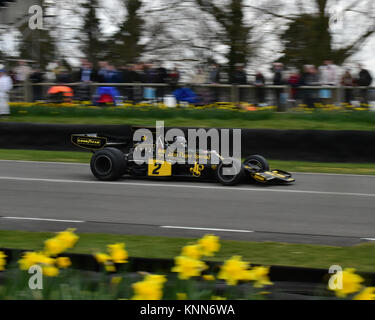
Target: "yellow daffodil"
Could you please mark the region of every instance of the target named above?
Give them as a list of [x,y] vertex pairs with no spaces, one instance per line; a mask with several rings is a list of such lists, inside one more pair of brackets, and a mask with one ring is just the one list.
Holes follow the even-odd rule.
[[227,300],[227,298],[218,296],[213,296],[212,295],[211,300]]
[[58,275],[59,273],[59,269],[53,266],[48,265],[42,268],[43,272],[43,276],[44,275],[48,277],[54,277]]
[[135,300],[160,300],[163,295],[162,289],[164,284],[166,280],[165,276],[159,275],[147,275],[144,280],[133,284],[132,286],[135,294],[132,299]]
[[55,237],[59,240],[62,241],[67,249],[72,248],[74,247],[77,242],[79,238],[76,234],[74,234],[75,229],[66,229],[68,230],[58,233],[59,234]]
[[177,300],[187,300],[187,294],[185,293],[177,293],[176,296],[177,296]]
[[375,300],[375,287],[368,287],[354,297],[353,300]]
[[335,291],[336,296],[345,298],[348,294],[357,293],[361,288],[361,283],[365,280],[360,276],[356,274],[355,273],[355,269],[349,268],[348,269],[344,269],[344,271],[338,273],[336,276],[342,276],[342,286],[341,288],[331,289],[329,286],[329,289]]
[[40,252],[26,252],[18,262],[21,270],[28,270],[31,266],[39,264],[49,265],[53,265],[55,260],[51,258]]
[[203,279],[207,281],[214,281],[215,279],[216,278],[212,275],[203,275]]
[[5,252],[0,251],[0,271],[6,270],[5,269],[6,262],[6,258],[7,256],[3,253]]
[[193,244],[195,245],[188,245],[182,248],[182,250],[181,255],[195,259],[200,259],[202,255],[201,247],[199,245]]
[[96,259],[98,263],[104,263],[108,261],[109,260],[111,260],[111,257],[107,254],[102,253],[98,253],[95,255],[95,259]]
[[45,250],[47,254],[52,255],[57,255],[65,251],[67,247],[66,246],[64,242],[55,237],[56,238],[52,238],[45,241]]
[[56,264],[58,267],[59,268],[63,269],[65,268],[69,268],[67,267],[71,266],[71,262],[69,258],[70,257],[58,257],[56,260]]
[[224,265],[222,266],[218,275],[218,279],[220,279],[225,280],[228,285],[237,285],[238,281],[244,280],[248,280],[249,278],[249,271],[248,269],[249,263],[242,261],[242,258],[239,256],[234,256],[230,259],[225,261]]
[[111,284],[116,285],[120,284],[121,283],[123,278],[121,277],[112,277],[111,282]]
[[127,263],[128,255],[127,251],[125,249],[125,244],[123,243],[119,243],[115,244],[106,246],[108,247],[108,251],[114,263]]
[[111,263],[106,263],[105,266],[105,270],[108,272],[116,272],[116,267]]
[[191,278],[192,277],[196,276],[200,276],[202,271],[206,269],[207,265],[203,262],[199,260],[188,257],[183,256],[179,256],[175,258],[175,267],[172,268],[172,272],[174,272],[178,273],[178,275],[179,279],[186,280]]
[[255,267],[250,270],[248,274],[248,280],[253,281],[255,281],[254,287],[259,288],[260,288],[266,285],[272,285],[272,283],[269,279],[268,277],[269,271],[269,267],[268,267],[258,266],[260,267]]
[[219,237],[212,235],[205,235],[202,239],[198,240],[198,243],[201,248],[203,255],[208,256],[213,256],[216,251],[217,253],[220,249]]

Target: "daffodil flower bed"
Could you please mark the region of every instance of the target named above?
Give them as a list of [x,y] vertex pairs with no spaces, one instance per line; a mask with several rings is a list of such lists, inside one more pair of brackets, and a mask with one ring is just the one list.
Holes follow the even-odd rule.
[[[213,235],[206,235],[195,243],[189,244],[182,248],[180,255],[175,258],[175,265],[169,274],[151,274],[140,271],[135,274],[127,271],[128,253],[124,243],[109,244],[106,252],[98,252],[93,254],[96,260],[103,268],[101,275],[94,280],[87,273],[70,268],[72,263],[69,258],[63,256],[64,252],[77,244],[78,238],[73,229],[68,229],[45,241],[43,250],[25,252],[17,262],[18,269],[15,264],[6,266],[6,255],[0,251],[0,270],[5,272],[6,276],[5,281],[0,283],[0,299],[131,299],[135,300],[186,299],[212,299],[216,300],[235,299],[247,299],[263,297],[259,289],[272,284],[268,278],[268,268],[258,267],[252,267],[238,256],[233,257],[226,261],[216,274],[201,258],[206,257],[211,257],[220,250],[219,238]],[[30,290],[28,269],[36,265],[41,268],[43,275],[43,289]],[[246,292],[233,290],[240,283],[251,283]],[[227,285],[218,289],[216,283],[220,280],[224,280]]]
[[[186,244],[175,259],[175,264],[168,274],[151,274],[140,270],[136,273],[132,273],[127,270],[128,254],[124,243],[107,244],[107,252],[97,252],[93,254],[97,262],[103,267],[101,273],[92,273],[71,269],[71,260],[63,255],[65,251],[74,247],[79,239],[73,229],[68,229],[45,241],[43,250],[25,252],[17,262],[7,265],[6,255],[0,251],[0,269],[5,277],[0,277],[0,299],[83,299],[158,300],[165,299],[170,300],[205,299],[217,300],[238,299],[265,299],[273,288],[269,276],[269,267],[261,266],[251,266],[249,262],[243,261],[241,256],[233,256],[217,267],[211,269],[202,258],[214,256],[221,248],[219,237],[212,235],[207,235],[195,242]],[[334,290],[329,287],[339,299],[370,300],[375,300],[375,287],[367,287],[363,285],[364,279],[355,273],[355,269],[343,269],[342,274],[342,286]],[[38,265],[43,273],[43,289],[30,289],[30,275],[27,270]]]
[[127,103],[115,107],[110,105],[103,107],[93,106],[88,102],[78,102],[58,104],[48,103],[34,103],[12,102],[11,107],[11,115],[6,119],[0,119],[2,121],[12,121],[50,123],[101,124],[123,124],[145,126],[154,126],[156,120],[164,120],[166,126],[175,127],[197,127],[256,128],[279,129],[311,129],[334,130],[375,130],[375,112],[371,111],[370,106],[365,105],[358,107],[347,105],[326,105],[316,104],[315,108],[309,108],[305,105],[300,105],[283,113],[276,112],[276,106],[257,107],[247,103],[236,104],[222,102],[204,106],[180,105],[175,108],[170,108],[161,103],[142,103],[134,105]]
[[[35,102],[12,102],[8,105],[12,108],[20,107],[25,108],[37,107],[50,108],[64,108],[92,110],[101,110],[104,108],[108,110],[121,110],[136,109],[140,111],[157,110],[178,110],[182,109],[187,110],[234,110],[240,112],[274,111],[277,111],[277,106],[273,105],[267,105],[259,106],[251,103],[243,102],[238,103],[226,102],[218,102],[206,105],[198,105],[181,103],[171,108],[161,102],[146,102],[136,103],[128,102],[122,103],[116,106],[112,104],[107,104],[100,106],[94,105],[89,101],[73,101],[69,103]],[[313,108],[303,104],[299,104],[298,106],[291,108],[292,111],[301,112],[310,112],[314,110],[329,111],[368,111],[372,107],[368,104],[352,105],[347,103],[333,104],[329,104],[315,103]]]

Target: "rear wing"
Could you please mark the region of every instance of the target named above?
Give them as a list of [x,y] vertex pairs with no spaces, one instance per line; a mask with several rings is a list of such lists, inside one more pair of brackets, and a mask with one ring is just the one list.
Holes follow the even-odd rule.
[[92,150],[99,150],[104,148],[105,147],[114,146],[112,147],[119,146],[124,146],[128,144],[128,143],[129,142],[124,139],[112,137],[106,136],[108,137],[100,137],[96,134],[75,134],[71,135],[71,143],[81,148]]

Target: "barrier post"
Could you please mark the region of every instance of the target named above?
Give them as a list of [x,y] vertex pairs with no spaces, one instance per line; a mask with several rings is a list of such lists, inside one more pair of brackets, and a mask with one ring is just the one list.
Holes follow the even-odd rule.
[[24,94],[24,101],[28,102],[32,102],[33,98],[32,96],[32,92],[31,83],[30,84],[29,80],[25,80],[23,84]]
[[236,85],[232,85],[231,88],[231,102],[236,103],[240,102],[239,101],[239,87]]

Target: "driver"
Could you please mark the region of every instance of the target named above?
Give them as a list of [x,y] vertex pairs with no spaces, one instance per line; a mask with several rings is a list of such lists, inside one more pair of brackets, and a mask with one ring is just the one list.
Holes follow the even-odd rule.
[[186,141],[185,137],[179,136],[177,136],[174,141],[174,143],[177,147],[182,148],[187,148],[187,139]]

